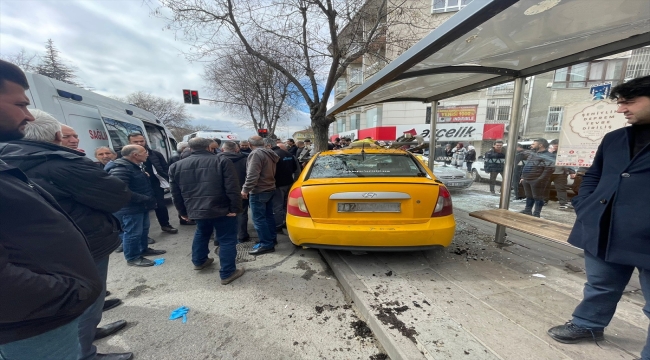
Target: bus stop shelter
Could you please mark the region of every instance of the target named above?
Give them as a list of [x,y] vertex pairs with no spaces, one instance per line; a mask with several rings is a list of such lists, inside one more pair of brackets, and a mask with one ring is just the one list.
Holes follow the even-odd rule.
[[[650,3],[645,0],[474,0],[331,108],[327,115],[334,115],[352,108],[378,103],[401,101],[416,101],[432,104],[432,117],[430,134],[435,134],[437,101],[504,83],[514,81],[513,112],[509,128],[507,144],[516,144],[519,131],[525,78],[557,69],[645,46],[650,45]],[[508,210],[516,147],[508,146],[502,184],[499,208]],[[504,226],[497,226],[496,242],[503,242],[505,233]],[[434,153],[435,137],[431,135],[430,154]]]

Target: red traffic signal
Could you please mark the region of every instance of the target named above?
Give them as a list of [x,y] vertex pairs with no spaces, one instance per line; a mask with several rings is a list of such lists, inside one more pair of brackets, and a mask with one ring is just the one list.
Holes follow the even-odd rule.
[[258,129],[258,135],[264,138],[266,138],[268,135],[268,130],[266,129]]
[[199,104],[199,96],[198,91],[194,90],[192,90],[191,93],[191,103],[194,104]]
[[189,89],[184,89],[183,92],[184,103],[189,104],[193,103],[192,102],[190,91]]

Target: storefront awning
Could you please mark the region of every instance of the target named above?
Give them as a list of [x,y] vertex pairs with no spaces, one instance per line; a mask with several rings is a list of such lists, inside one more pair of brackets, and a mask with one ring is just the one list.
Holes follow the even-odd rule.
[[650,44],[650,3],[646,0],[475,0],[457,13],[331,108],[327,115],[336,114],[351,108],[382,102],[407,101],[431,102],[511,81],[516,78],[530,76],[644,46]]

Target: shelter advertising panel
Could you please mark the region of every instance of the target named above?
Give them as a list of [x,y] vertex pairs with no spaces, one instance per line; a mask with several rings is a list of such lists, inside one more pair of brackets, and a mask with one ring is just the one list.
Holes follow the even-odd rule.
[[475,123],[478,105],[461,105],[459,106],[442,106],[438,108],[438,118],[437,123]]
[[626,126],[626,120],[623,114],[617,113],[617,104],[607,101],[600,101],[591,103],[577,103],[566,107],[566,121],[561,125],[560,140],[557,155],[556,165],[561,166],[570,166],[587,167],[591,166],[598,147],[604,136],[609,132]]

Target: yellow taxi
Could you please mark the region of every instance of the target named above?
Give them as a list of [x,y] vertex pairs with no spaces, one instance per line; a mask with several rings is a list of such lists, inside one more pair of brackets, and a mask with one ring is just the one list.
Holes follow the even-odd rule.
[[306,247],[334,249],[384,251],[417,250],[450,245],[455,231],[455,221],[450,193],[422,162],[406,151],[394,149],[372,148],[353,148],[318,153],[309,162],[289,192],[286,224],[289,236],[293,244]]

